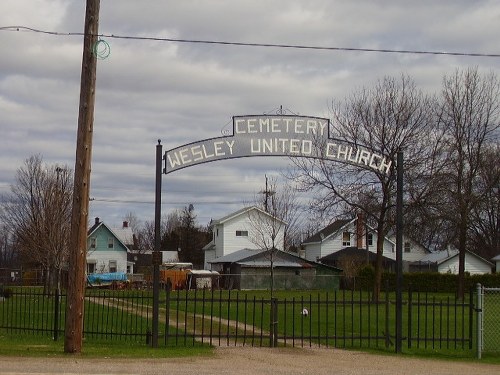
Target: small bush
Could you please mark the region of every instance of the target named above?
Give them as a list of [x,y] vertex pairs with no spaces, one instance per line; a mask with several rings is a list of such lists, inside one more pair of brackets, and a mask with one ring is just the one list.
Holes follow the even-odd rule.
[[7,299],[7,298],[11,297],[13,293],[12,289],[6,288],[0,288],[0,297],[3,297]]

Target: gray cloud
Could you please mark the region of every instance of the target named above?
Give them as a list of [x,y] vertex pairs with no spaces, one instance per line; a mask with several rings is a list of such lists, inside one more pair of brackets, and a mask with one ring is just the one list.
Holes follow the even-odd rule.
[[[423,90],[433,94],[439,90],[442,77],[457,68],[478,66],[481,71],[499,71],[500,59],[447,56],[392,54],[345,51],[321,51],[275,48],[230,46],[105,38],[111,47],[111,55],[98,63],[91,188],[91,215],[117,225],[125,214],[132,211],[145,221],[153,218],[155,147],[159,138],[166,149],[202,139],[220,136],[223,129],[231,129],[233,115],[261,114],[276,110],[281,105],[295,113],[327,117],[331,100],[342,100],[355,89],[373,84],[385,75],[410,74]],[[500,18],[500,5],[495,1],[319,1],[226,1],[121,0],[101,2],[100,31],[105,34],[166,38],[341,47],[497,53]],[[41,154],[47,162],[74,166],[82,49],[82,36],[56,36],[26,32],[0,31],[0,194],[5,193],[15,177],[15,172],[31,154]],[[249,201],[264,185],[264,174],[275,174],[287,165],[287,160],[276,158],[251,158],[206,164],[176,172],[163,178],[164,212],[193,202],[202,224],[240,207],[243,201]],[[20,25],[58,32],[83,32],[84,2],[65,0],[3,0],[0,4],[0,26]]]

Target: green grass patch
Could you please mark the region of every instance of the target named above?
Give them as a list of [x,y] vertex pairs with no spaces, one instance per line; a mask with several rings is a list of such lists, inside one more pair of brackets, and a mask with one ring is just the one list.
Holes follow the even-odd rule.
[[[206,346],[182,347],[166,347],[153,348],[143,343],[121,341],[90,339],[84,339],[83,343],[81,356],[91,358],[170,358],[200,356],[209,356],[213,355],[213,348]],[[64,353],[64,339],[54,341],[51,337],[35,335],[23,335],[5,334],[0,332],[0,355],[5,356],[28,357],[59,357],[68,356],[69,354]]]

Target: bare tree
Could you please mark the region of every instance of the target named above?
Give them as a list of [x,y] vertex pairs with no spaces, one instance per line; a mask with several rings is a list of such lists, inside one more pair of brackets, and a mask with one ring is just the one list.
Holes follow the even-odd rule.
[[141,221],[140,220],[134,212],[128,212],[125,216],[123,220],[127,222],[131,229],[134,234],[138,233],[140,229],[141,225]]
[[11,193],[9,198],[2,208],[2,216],[16,238],[23,259],[30,260],[44,269],[46,287],[59,286],[61,271],[67,260],[72,196],[72,186],[71,171],[68,167],[50,166],[44,165],[41,156],[32,156],[25,161],[24,166],[18,169],[15,184],[11,186]]
[[[372,89],[362,89],[346,99],[344,103],[333,103],[332,108],[332,125],[331,132],[333,137],[358,145],[362,145],[390,159],[394,167],[398,150],[404,150],[404,168],[406,175],[423,162],[427,144],[426,137],[431,134],[430,130],[434,101],[418,90],[410,78],[403,75],[398,79],[387,77],[382,80]],[[290,176],[300,182],[302,190],[312,193],[314,197],[311,207],[317,214],[330,219],[347,205],[353,211],[361,211],[376,228],[377,234],[377,257],[373,298],[378,301],[380,292],[382,269],[382,257],[384,238],[391,227],[395,202],[395,169],[391,168],[389,173],[347,164],[332,163],[330,160],[297,158],[293,160],[295,167]]]
[[471,216],[481,200],[477,190],[477,180],[479,176],[482,160],[482,156],[485,148],[498,141],[498,130],[500,126],[500,84],[497,77],[492,73],[481,76],[476,68],[471,68],[463,71],[458,70],[450,76],[444,77],[439,113],[439,119],[438,124],[445,137],[443,166],[445,171],[432,180],[434,184],[439,186],[446,191],[445,199],[448,204],[443,209],[443,219],[448,220],[454,227],[453,239],[459,249],[459,270],[458,295],[463,298],[465,290],[465,256],[471,225]]
[[488,149],[484,152],[476,183],[480,200],[473,210],[470,229],[470,248],[474,249],[474,252],[482,256],[486,259],[490,259],[500,253],[500,146],[498,145]]
[[292,206],[294,199],[289,189],[278,190],[275,178],[266,184],[266,191],[271,191],[273,194],[266,195],[266,199],[263,205],[264,209],[258,207],[261,201],[257,196],[253,205],[248,205],[248,217],[250,228],[248,235],[249,240],[265,252],[270,262],[270,273],[271,283],[270,287],[271,299],[274,295],[274,265],[276,254],[278,250],[284,250],[285,242],[285,235],[287,223],[284,219],[287,215],[291,217],[294,210]]

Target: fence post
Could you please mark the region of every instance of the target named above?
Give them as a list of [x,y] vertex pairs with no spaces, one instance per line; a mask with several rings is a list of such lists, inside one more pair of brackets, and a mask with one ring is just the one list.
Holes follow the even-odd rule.
[[477,359],[481,359],[483,347],[483,290],[482,286],[479,282],[476,286],[477,292],[477,308],[476,310],[478,314],[477,317]]
[[408,288],[408,333],[407,331],[408,339],[408,348],[410,349],[412,346],[412,290],[411,283]]
[[277,347],[278,340],[277,337],[277,319],[278,321],[277,314],[277,299],[275,298],[271,298],[271,302],[270,321],[270,347]]
[[471,286],[469,292],[469,350],[473,350],[473,331],[474,303],[473,298],[474,292],[474,288],[475,287]]
[[53,335],[54,341],[58,341],[59,321],[60,314],[59,312],[60,302],[59,304],[60,293],[58,288],[57,287],[55,293],[54,314]]
[[389,320],[390,314],[389,310],[390,306],[389,295],[389,287],[388,280],[386,280],[385,287],[386,287],[385,296],[385,345],[388,349],[391,344],[389,328]]
[[172,283],[169,277],[168,276],[167,281],[165,286],[166,292],[166,302],[165,309],[166,307],[165,331],[165,335],[164,344],[166,347],[168,342],[169,336],[169,330],[170,322],[169,324],[170,318],[170,303],[171,295]]

